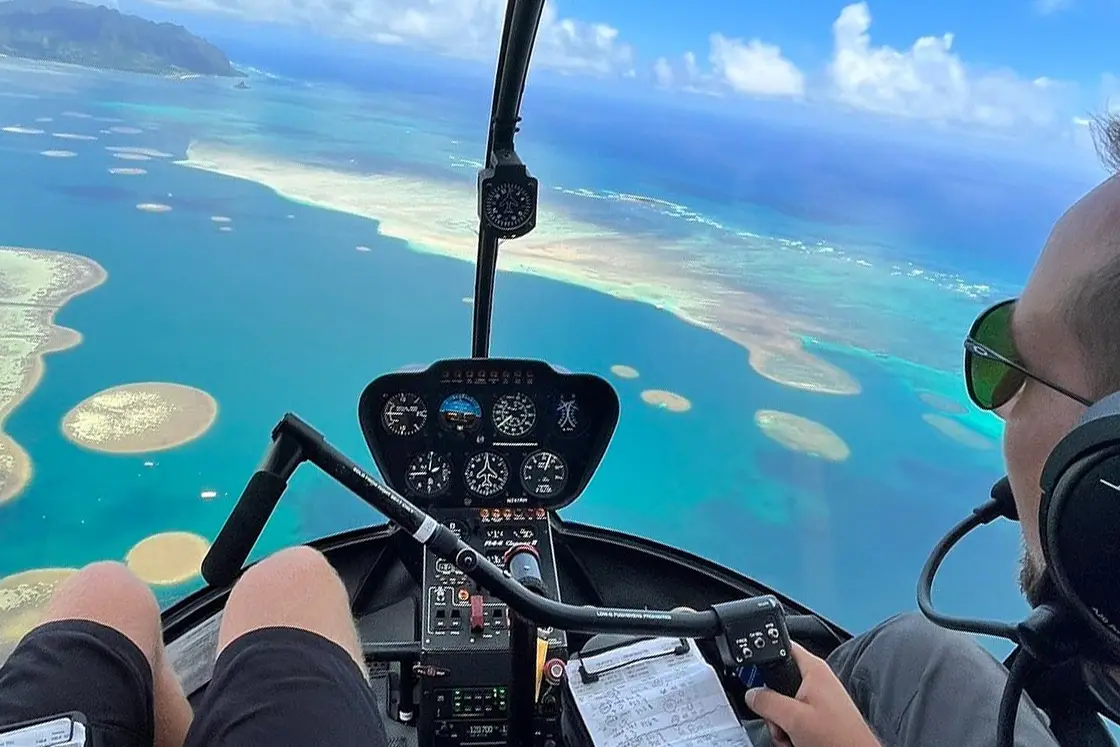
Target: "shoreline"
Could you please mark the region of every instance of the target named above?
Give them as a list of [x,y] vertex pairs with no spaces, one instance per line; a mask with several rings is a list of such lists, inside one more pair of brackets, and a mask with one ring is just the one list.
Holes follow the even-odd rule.
[[18,497],[31,481],[34,469],[30,456],[4,429],[7,418],[35,391],[45,372],[44,356],[75,347],[82,342],[82,335],[74,330],[55,323],[55,314],[74,298],[98,287],[108,280],[108,272],[97,262],[82,255],[59,251],[0,245],[0,273],[8,282],[0,300],[0,349],[5,365],[0,368],[0,506]]
[[[672,244],[650,252],[647,239],[622,233],[573,218],[542,204],[536,232],[515,242],[504,242],[497,270],[533,275],[582,287],[621,299],[640,302],[668,312],[687,323],[712,331],[744,349],[746,362],[758,375],[785,386],[809,392],[849,396],[861,393],[860,383],[846,371],[815,355],[802,344],[801,337],[824,333],[816,322],[776,310],[756,294],[734,287],[715,276],[692,273],[676,259]],[[376,220],[379,234],[404,240],[412,250],[473,263],[477,244],[477,220],[474,215],[475,196],[467,183],[374,174],[359,174],[256,155],[246,155],[221,146],[192,141],[184,159],[173,161],[177,165],[256,183],[295,203]]]

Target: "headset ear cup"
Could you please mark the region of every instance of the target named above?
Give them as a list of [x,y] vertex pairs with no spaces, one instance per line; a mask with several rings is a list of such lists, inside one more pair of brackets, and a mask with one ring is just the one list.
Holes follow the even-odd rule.
[[1098,401],[1083,414],[1076,425],[1054,448],[1044,464],[1040,481],[1042,496],[1039,508],[1039,527],[1042,534],[1048,525],[1051,500],[1058,482],[1076,461],[1114,443],[1120,443],[1120,427],[1116,426],[1120,418],[1120,392],[1115,392]]
[[1120,393],[1115,393],[1088,408],[1074,429],[1057,444],[1044,466],[1040,485],[1042,493],[1039,509],[1039,538],[1047,569],[1045,581],[1055,600],[1074,610],[1094,631],[1095,636],[1115,660],[1120,658],[1120,596],[1116,592],[1120,575]]

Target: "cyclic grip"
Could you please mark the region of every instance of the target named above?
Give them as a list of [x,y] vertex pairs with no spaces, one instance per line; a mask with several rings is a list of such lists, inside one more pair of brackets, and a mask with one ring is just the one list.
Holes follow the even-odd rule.
[[720,619],[722,631],[715,639],[725,669],[732,670],[746,666],[755,666],[761,674],[765,685],[772,690],[791,697],[795,696],[801,684],[801,674],[793,657],[792,647],[781,606],[775,597],[768,595],[714,605],[713,609]]

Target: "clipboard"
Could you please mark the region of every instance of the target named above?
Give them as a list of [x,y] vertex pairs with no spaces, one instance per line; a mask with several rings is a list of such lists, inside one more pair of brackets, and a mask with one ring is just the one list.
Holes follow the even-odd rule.
[[567,685],[562,692],[563,703],[561,731],[566,742],[574,747],[652,747],[656,745],[688,745],[705,744],[714,747],[751,747],[752,743],[728,698],[718,673],[707,660],[696,640],[674,637],[601,635],[593,638],[569,660]]
[[91,734],[86,716],[80,712],[74,711],[26,721],[10,725],[0,726],[0,747],[92,747]]
[[579,676],[583,684],[590,684],[598,681],[603,674],[621,669],[638,663],[671,656],[680,656],[689,653],[691,644],[686,638],[678,638],[678,645],[673,649],[653,654],[626,659],[607,667],[587,669],[586,659],[615,651],[621,648],[645,641],[654,640],[653,636],[636,637],[632,636],[616,636],[622,640],[608,642],[589,651],[588,647],[595,641],[594,637],[577,655],[571,658],[579,660]]

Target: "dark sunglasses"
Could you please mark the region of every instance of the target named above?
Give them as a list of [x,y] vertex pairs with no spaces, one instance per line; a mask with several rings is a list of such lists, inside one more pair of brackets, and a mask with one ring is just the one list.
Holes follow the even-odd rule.
[[1023,366],[1015,349],[1011,326],[1012,316],[1017,299],[1010,299],[996,304],[985,311],[974,322],[964,343],[965,352],[964,369],[968,393],[973,403],[982,410],[995,410],[1008,402],[1021,390],[1027,379],[1031,379],[1086,406],[1090,406],[1092,402],[1028,370]]

